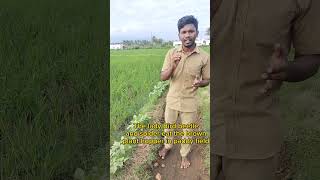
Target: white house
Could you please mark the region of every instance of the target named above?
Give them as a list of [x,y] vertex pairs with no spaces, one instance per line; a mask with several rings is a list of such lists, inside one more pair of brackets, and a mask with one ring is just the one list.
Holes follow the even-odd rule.
[[[196,42],[197,46],[210,45],[210,40],[202,40],[196,39],[195,44]],[[173,46],[175,47],[181,45],[182,45],[181,41],[173,41]]]
[[181,41],[180,41],[173,41],[173,46],[176,47],[183,44],[182,43]]
[[124,45],[122,44],[110,44],[110,49],[117,49],[115,50],[119,49],[123,49],[124,47]]
[[197,40],[194,42],[198,45],[196,46],[201,46],[205,44],[204,40]]

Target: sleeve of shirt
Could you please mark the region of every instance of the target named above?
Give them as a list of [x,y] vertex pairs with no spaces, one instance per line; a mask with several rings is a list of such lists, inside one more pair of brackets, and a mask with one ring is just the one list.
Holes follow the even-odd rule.
[[169,50],[166,55],[162,68],[161,72],[162,71],[163,71],[167,70],[170,66],[170,60],[171,58],[172,50]]
[[208,55],[206,62],[203,67],[202,70],[202,79],[209,80],[210,78],[210,58]]
[[305,55],[316,54],[320,54],[320,22],[318,18],[320,17],[320,0],[308,0],[304,1],[299,1],[297,17],[296,18],[293,25],[293,45],[297,54]]

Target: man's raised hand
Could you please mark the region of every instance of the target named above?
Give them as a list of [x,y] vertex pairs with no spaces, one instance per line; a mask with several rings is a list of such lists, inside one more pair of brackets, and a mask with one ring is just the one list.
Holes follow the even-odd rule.
[[176,68],[178,65],[181,59],[181,55],[179,53],[175,53],[172,57],[171,59],[172,61],[172,68],[175,69],[176,69]]
[[287,69],[288,64],[287,60],[287,56],[284,52],[283,48],[279,45],[281,44],[276,44],[274,47],[274,51],[271,57],[269,66],[266,71],[261,76],[266,82],[264,86],[260,91],[262,93],[266,93],[274,89],[280,88],[282,81],[284,81],[287,77],[286,69]]

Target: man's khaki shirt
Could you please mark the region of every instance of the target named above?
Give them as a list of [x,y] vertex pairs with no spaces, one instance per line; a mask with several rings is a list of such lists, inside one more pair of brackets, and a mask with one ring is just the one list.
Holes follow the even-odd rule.
[[270,157],[279,151],[282,140],[282,134],[278,102],[278,98],[275,90],[270,93],[262,96],[259,92],[266,82],[261,78],[261,74],[266,71],[276,43],[278,43],[284,48],[286,55],[292,45],[295,49],[296,55],[301,55],[320,54],[320,26],[319,22],[320,12],[320,0],[223,0],[213,19],[213,43],[212,47],[213,55],[213,75],[211,84],[212,90],[211,113],[213,118],[211,121],[211,131],[213,135],[213,153],[226,156],[230,158],[251,159],[261,159]]
[[163,64],[162,71],[163,71],[169,68],[173,62],[171,59],[175,54],[181,55],[181,59],[173,74],[170,79],[170,85],[166,100],[166,106],[172,109],[183,112],[193,112],[197,111],[198,104],[196,96],[196,91],[192,91],[192,85],[197,75],[198,76],[208,80],[210,79],[210,60],[209,56],[206,52],[201,49],[197,47],[191,52],[184,53],[181,46],[178,47],[170,49],[167,53]]

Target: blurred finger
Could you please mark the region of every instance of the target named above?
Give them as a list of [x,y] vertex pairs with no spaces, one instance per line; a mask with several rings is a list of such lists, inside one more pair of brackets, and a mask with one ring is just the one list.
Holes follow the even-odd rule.
[[270,74],[273,73],[277,73],[285,71],[288,65],[287,66],[286,62],[283,62],[283,63],[275,65],[271,66],[273,67],[268,67],[266,71],[266,73]]
[[192,90],[192,92],[196,91],[198,87],[193,87]]
[[284,81],[287,77],[286,78],[286,73],[284,72],[278,72],[280,73],[275,73],[269,74],[268,79],[271,80],[279,80]]
[[272,87],[272,80],[266,80],[266,82],[263,87],[264,88],[260,89],[260,93],[264,94],[268,92]]
[[261,73],[261,78],[266,80],[266,78],[267,80],[269,76],[268,73],[263,73],[262,75]]
[[283,50],[280,44],[278,43],[277,42],[274,46],[274,56],[279,58],[280,57],[284,56],[283,55]]
[[271,90],[273,85],[273,81],[271,80],[267,80],[265,87],[265,88],[267,91]]

